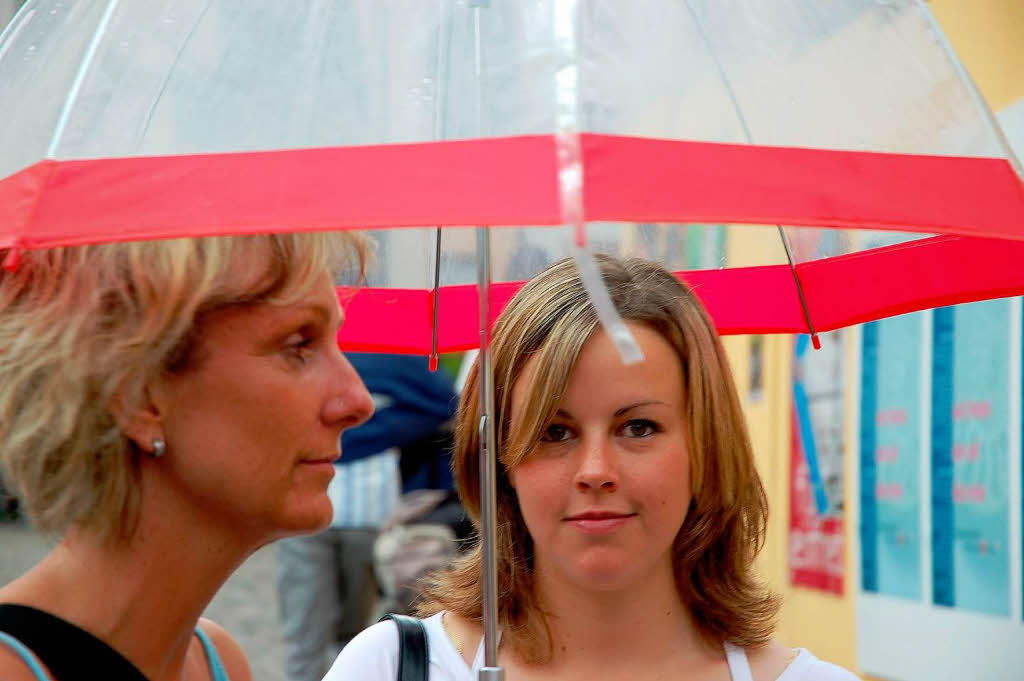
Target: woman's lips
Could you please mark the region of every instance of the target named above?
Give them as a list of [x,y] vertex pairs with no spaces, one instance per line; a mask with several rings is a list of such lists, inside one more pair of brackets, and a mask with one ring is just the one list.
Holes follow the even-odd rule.
[[616,531],[634,519],[637,514],[620,514],[600,513],[598,514],[582,514],[565,518],[564,521],[582,533],[589,535],[605,535]]
[[322,457],[324,458],[308,459],[303,459],[298,462],[303,468],[321,471],[326,473],[329,472],[332,476],[334,473],[334,464],[338,457]]

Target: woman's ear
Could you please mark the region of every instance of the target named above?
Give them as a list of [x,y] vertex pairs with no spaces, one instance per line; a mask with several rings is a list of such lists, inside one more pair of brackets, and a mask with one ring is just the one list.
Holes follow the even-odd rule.
[[115,392],[110,404],[110,410],[119,428],[141,451],[153,453],[155,440],[164,439],[161,411],[153,397],[153,393],[149,387],[143,387],[135,396],[131,396],[128,390],[123,386]]

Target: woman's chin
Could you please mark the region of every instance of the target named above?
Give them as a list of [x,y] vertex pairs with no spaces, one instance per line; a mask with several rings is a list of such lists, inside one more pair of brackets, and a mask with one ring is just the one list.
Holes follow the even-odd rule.
[[333,506],[324,493],[322,497],[308,500],[298,508],[293,508],[277,518],[277,533],[278,537],[294,535],[315,533],[328,528],[333,518]]

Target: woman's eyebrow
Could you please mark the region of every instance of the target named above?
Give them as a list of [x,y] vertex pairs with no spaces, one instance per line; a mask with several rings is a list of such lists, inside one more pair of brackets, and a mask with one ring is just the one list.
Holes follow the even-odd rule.
[[340,311],[333,311],[323,304],[317,303],[310,303],[302,305],[296,307],[296,313],[300,316],[310,315],[316,318],[321,323],[327,325],[332,322],[336,322],[339,328],[344,318]]
[[[635,409],[646,406],[653,406],[657,405],[664,406],[671,406],[667,403],[659,400],[644,400],[626,406],[619,409],[614,413],[614,417],[619,417]],[[572,415],[567,411],[563,409],[559,409],[555,412],[555,416],[567,419],[573,419]]]
[[669,406],[666,402],[655,400],[646,400],[623,407],[617,410],[614,414],[615,417],[622,416],[630,411],[641,407],[654,405]]

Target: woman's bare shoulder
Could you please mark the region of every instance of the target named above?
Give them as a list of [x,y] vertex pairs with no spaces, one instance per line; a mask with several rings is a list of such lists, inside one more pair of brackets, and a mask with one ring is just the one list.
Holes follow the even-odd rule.
[[6,645],[0,642],[0,679],[7,681],[37,681],[37,677],[30,669],[23,659]]
[[199,621],[199,626],[213,644],[228,676],[231,681],[251,681],[252,677],[251,670],[244,651],[234,638],[222,627],[212,621],[204,618]]

